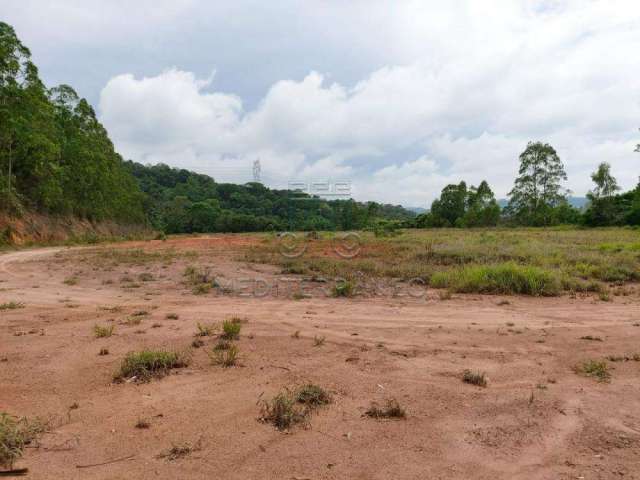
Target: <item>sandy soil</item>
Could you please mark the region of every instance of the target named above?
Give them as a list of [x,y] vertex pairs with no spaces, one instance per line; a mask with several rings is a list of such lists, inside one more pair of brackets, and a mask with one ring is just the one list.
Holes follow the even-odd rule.
[[[433,291],[422,297],[380,295],[374,298],[334,299],[315,291],[311,298],[295,300],[284,286],[288,280],[275,267],[242,263],[235,252],[256,241],[254,237],[219,236],[113,246],[160,252],[173,247],[174,254],[136,264],[97,260],[95,248],[29,250],[0,254],[0,302],[24,302],[24,308],[0,311],[0,412],[50,419],[51,427],[15,466],[28,468],[31,479],[426,479],[640,479],[640,362],[631,359],[640,349],[640,301],[635,295],[602,302],[590,297],[538,299],[519,297],[457,296],[444,301]],[[144,347],[189,348],[198,322],[220,322],[233,314],[247,319],[240,338],[241,366],[225,368],[211,364],[206,352],[217,339],[204,337],[205,348],[193,349],[193,364],[162,379],[143,384],[111,382],[124,354]],[[258,421],[260,400],[307,381],[331,390],[333,403],[316,411],[307,427],[284,432]],[[260,278],[259,287],[279,285],[264,296],[252,295],[253,287],[196,295],[183,282],[182,272],[187,264],[208,265],[219,278],[247,285],[246,280]],[[573,367],[583,361],[612,355],[630,359],[609,363],[613,378],[606,384],[574,373]],[[381,403],[393,397],[408,411],[405,420],[375,420],[362,415],[373,401]],[[174,461],[157,457],[172,446],[187,441],[201,449]],[[487,389],[462,383],[461,376],[465,369],[485,371],[489,380]],[[115,334],[109,338],[93,338],[93,325],[115,323]],[[129,314],[147,310],[139,326],[123,324]],[[134,428],[139,418],[150,419],[149,429]],[[145,271],[154,277],[150,282],[135,280]],[[327,337],[323,346],[313,346],[315,336]],[[179,255],[186,250],[197,250],[199,257]],[[99,349],[108,347],[109,355],[98,356]],[[589,334],[603,341],[582,340]],[[165,318],[175,311],[179,319]]]

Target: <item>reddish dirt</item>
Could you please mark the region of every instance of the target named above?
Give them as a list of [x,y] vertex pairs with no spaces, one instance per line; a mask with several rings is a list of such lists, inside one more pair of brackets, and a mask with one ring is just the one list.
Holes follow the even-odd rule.
[[[382,296],[374,298],[336,299],[315,293],[314,297],[294,301],[276,267],[242,263],[235,251],[258,241],[256,237],[236,235],[121,244],[114,247],[24,250],[0,255],[0,302],[24,302],[24,308],[0,311],[0,409],[15,415],[48,418],[51,427],[15,466],[28,468],[31,479],[425,479],[640,479],[640,363],[632,358],[640,352],[640,310],[637,296],[617,297],[610,303],[588,298],[536,298],[477,296],[458,296],[442,301],[435,291],[422,298]],[[198,322],[219,322],[233,315],[246,318],[239,342],[241,366],[225,368],[211,364],[207,352],[217,339],[206,336],[204,348],[192,349],[192,365],[148,384],[111,382],[125,353],[146,347],[189,348]],[[303,382],[313,382],[331,391],[334,402],[313,414],[308,425],[283,432],[259,421],[259,401]],[[195,296],[183,282],[182,272],[187,264],[208,265],[217,278],[246,286],[253,277],[282,288],[262,297],[250,296],[251,287],[224,294],[217,290]],[[110,248],[141,248],[153,252],[197,250],[200,257],[150,258],[137,265],[96,258],[93,253]],[[608,362],[612,376],[608,384],[576,374],[572,368],[584,360],[628,356],[628,361]],[[362,415],[373,401],[381,403],[393,397],[408,411],[405,420],[375,420]],[[187,441],[201,449],[174,461],[158,457],[164,450]],[[475,387],[460,381],[465,368],[488,373],[488,388]],[[115,334],[109,338],[94,338],[92,326],[115,323]],[[136,327],[122,323],[133,311],[148,311]],[[133,427],[141,417],[150,421],[148,430]],[[143,271],[154,276],[152,281],[137,281]],[[327,337],[323,346],[313,346],[315,336]],[[109,355],[98,356],[99,349],[108,347]],[[603,341],[582,340],[589,334]],[[165,318],[175,311],[180,319]]]

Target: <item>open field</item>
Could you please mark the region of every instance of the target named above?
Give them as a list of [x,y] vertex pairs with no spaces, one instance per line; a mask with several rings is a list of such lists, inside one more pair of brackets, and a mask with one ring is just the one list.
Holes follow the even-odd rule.
[[640,233],[629,229],[602,230],[449,230],[410,232],[387,239],[361,234],[354,258],[344,258],[344,245],[324,234],[305,240],[303,256],[282,256],[282,239],[274,235],[220,235],[73,248],[44,248],[0,254],[0,411],[29,419],[31,437],[14,468],[29,467],[28,478],[103,479],[155,478],[296,479],[519,479],[640,479],[640,290]]

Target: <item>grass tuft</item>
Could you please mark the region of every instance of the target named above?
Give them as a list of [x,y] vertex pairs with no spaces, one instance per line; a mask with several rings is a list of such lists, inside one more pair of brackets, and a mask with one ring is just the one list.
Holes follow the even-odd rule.
[[111,325],[103,326],[96,324],[93,328],[93,332],[95,337],[98,338],[104,338],[109,337],[113,334],[114,330],[114,325]]
[[595,378],[600,382],[606,382],[610,381],[611,375],[608,364],[603,359],[602,361],[596,360],[588,360],[577,366],[573,369],[577,372],[576,373]]
[[209,355],[213,364],[222,366],[226,368],[234,366],[237,364],[239,353],[239,348],[235,345],[231,344],[226,348],[220,348],[220,344],[221,343],[217,344]]
[[0,466],[10,470],[15,462],[23,455],[25,448],[37,438],[45,429],[45,425],[39,421],[30,421],[25,418],[18,418],[5,413],[0,413]]
[[395,399],[389,399],[384,407],[381,407],[377,404],[375,402],[371,404],[370,408],[365,412],[365,415],[375,419],[384,418],[406,418],[406,412]]
[[214,333],[216,329],[216,325],[212,323],[208,324],[202,324],[198,322],[196,328],[197,326],[197,330],[194,336],[199,337],[212,336]]
[[298,389],[296,393],[296,401],[310,407],[317,407],[331,403],[331,396],[329,393],[319,386],[314,384],[305,384]]
[[241,323],[239,319],[234,318],[232,319],[223,321],[223,332],[222,337],[228,340],[238,339],[241,329]]
[[467,369],[463,372],[462,381],[466,383],[482,387],[486,387],[487,383],[486,374],[483,372],[473,372]]
[[185,367],[190,363],[190,359],[184,354],[170,351],[154,350],[144,350],[139,352],[131,352],[127,354],[114,378],[117,381],[134,378],[139,382],[145,382],[149,381],[154,377],[159,378],[166,375],[172,369]]

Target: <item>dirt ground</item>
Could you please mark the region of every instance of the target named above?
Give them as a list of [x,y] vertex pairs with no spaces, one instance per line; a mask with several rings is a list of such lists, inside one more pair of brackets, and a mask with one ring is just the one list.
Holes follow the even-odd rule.
[[[36,445],[32,445],[15,467],[28,467],[31,479],[477,479],[640,479],[640,363],[632,358],[640,352],[640,303],[637,294],[604,302],[592,297],[535,298],[458,295],[446,300],[433,290],[421,295],[383,295],[331,299],[319,284],[306,299],[290,294],[291,275],[281,275],[276,267],[243,263],[237,252],[259,240],[239,235],[121,244],[107,247],[45,248],[0,254],[0,302],[21,302],[24,308],[0,310],[0,409],[15,415],[46,418],[51,426]],[[189,349],[198,323],[221,322],[232,315],[246,319],[238,342],[241,366],[226,368],[212,364],[207,353],[217,339],[203,336],[205,347],[192,350],[192,365],[149,383],[113,383],[112,378],[126,352],[149,348]],[[314,412],[308,425],[282,432],[258,420],[261,401],[308,381],[330,390],[334,402]],[[227,287],[196,296],[183,278],[186,265],[208,266]],[[363,415],[372,403],[394,398],[407,410],[406,419],[376,420]],[[610,357],[611,382],[603,382],[575,373],[574,367],[584,361]],[[112,248],[170,253],[133,262],[98,254]],[[200,448],[175,461],[159,457],[167,448],[187,442]],[[464,369],[486,372],[489,382],[485,389],[461,382]],[[95,339],[93,325],[115,325],[114,336]],[[124,320],[142,310],[140,325],[127,325]],[[149,419],[150,429],[134,428],[140,418]],[[316,347],[314,337],[326,337],[325,343]],[[97,355],[105,347],[109,355]]]

